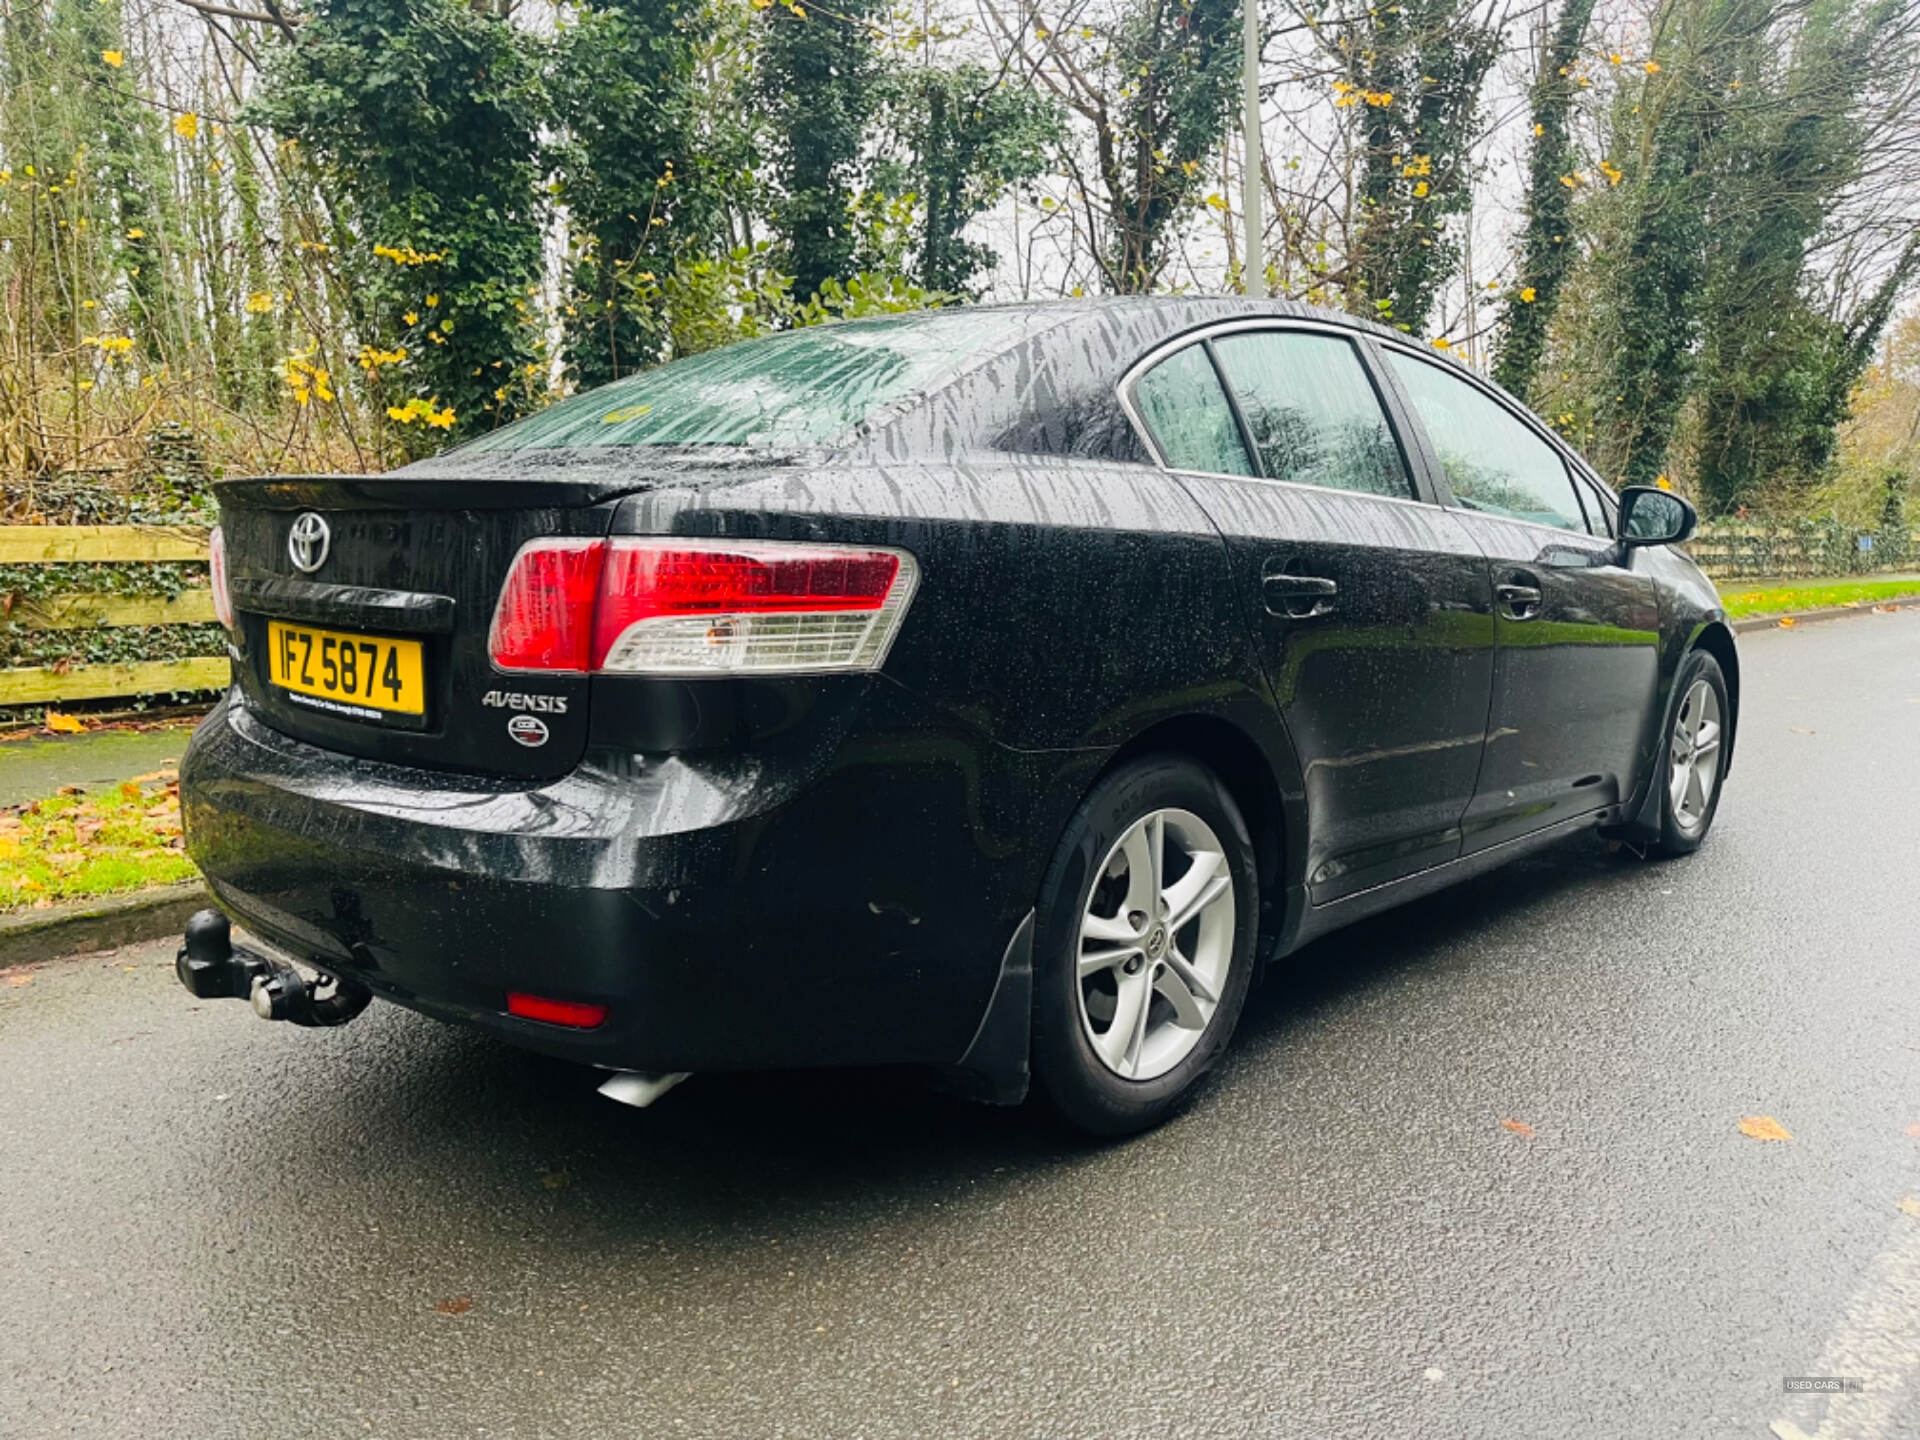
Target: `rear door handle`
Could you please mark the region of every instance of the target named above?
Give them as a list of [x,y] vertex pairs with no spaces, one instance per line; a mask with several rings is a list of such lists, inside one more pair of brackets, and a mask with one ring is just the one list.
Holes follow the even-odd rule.
[[1494,586],[1501,615],[1516,622],[1538,618],[1542,607],[1542,592],[1538,584],[1520,583],[1533,578],[1529,576],[1515,576],[1512,580]]
[[1337,582],[1328,578],[1281,573],[1265,575],[1262,580],[1264,606],[1270,614],[1296,619],[1316,618],[1332,612],[1335,606],[1338,589]]

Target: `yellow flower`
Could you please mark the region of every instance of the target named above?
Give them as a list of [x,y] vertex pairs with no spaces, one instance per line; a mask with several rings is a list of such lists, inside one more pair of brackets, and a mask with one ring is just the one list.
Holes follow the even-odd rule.
[[398,265],[416,265],[443,260],[446,256],[444,251],[427,253],[423,253],[410,246],[397,248],[381,245],[376,245],[373,252],[376,256],[389,259]]
[[1650,60],[1645,63],[1643,68],[1647,74],[1651,75],[1660,73],[1662,67],[1655,61]]
[[438,294],[431,294],[424,299],[427,307],[432,308],[437,307],[439,299]]
[[418,322],[418,317],[417,312],[409,311],[403,317],[405,323],[409,326],[415,326]]
[[134,227],[129,229],[126,233],[128,239],[136,240],[144,238],[145,233],[143,228],[138,227]]
[[173,123],[173,129],[180,137],[191,140],[198,135],[199,123],[198,116],[193,112],[185,112],[176,117]]
[[274,296],[269,292],[255,292],[248,297],[245,306],[246,310],[251,313],[260,314],[271,313],[275,307]]
[[1655,484],[1659,489],[1671,491],[1672,486],[1667,476],[1663,474],[1656,477]]
[[118,50],[103,50],[100,55],[103,62],[116,69],[121,68],[124,64],[124,53]]
[[1427,181],[1421,180],[1415,185],[1413,193],[1416,198],[1425,197],[1430,189]]
[[1536,297],[1536,292],[1534,287],[1528,286],[1522,288],[1519,293],[1520,299],[1526,303],[1532,303]]
[[438,404],[437,397],[430,399],[415,397],[408,400],[405,406],[387,408],[387,413],[390,418],[402,424],[410,424],[417,420],[436,428],[445,429],[450,428],[456,419],[452,408],[435,409]]
[[1544,128],[1543,124],[1536,123],[1533,127],[1533,135],[1537,137],[1544,135]]
[[1431,344],[1436,348],[1440,350],[1445,351],[1450,348],[1449,341],[1444,337],[1437,337],[1432,340]]

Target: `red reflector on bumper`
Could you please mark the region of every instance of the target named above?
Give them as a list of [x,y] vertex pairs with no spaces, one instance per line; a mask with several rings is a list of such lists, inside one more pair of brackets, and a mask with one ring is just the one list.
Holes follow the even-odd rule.
[[594,1028],[603,1023],[608,1013],[608,1006],[562,1001],[520,993],[509,993],[507,999],[508,1013],[519,1017],[576,1028]]

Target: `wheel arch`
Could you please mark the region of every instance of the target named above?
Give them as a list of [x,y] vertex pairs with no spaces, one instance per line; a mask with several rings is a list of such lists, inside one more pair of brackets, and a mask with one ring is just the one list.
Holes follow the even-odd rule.
[[[1239,807],[1253,841],[1260,892],[1261,959],[1274,957],[1299,923],[1305,893],[1297,857],[1305,856],[1306,818],[1304,793],[1293,761],[1292,748],[1283,735],[1264,741],[1234,720],[1218,714],[1191,712],[1164,718],[1145,727],[1117,748],[1087,786],[1087,794],[1111,771],[1143,755],[1168,752],[1182,754],[1202,764],[1218,775]],[[1280,757],[1271,752],[1275,740],[1286,748]]]
[[1731,630],[1723,621],[1709,621],[1696,634],[1689,648],[1700,649],[1712,654],[1721,668],[1728,692],[1729,712],[1724,729],[1722,780],[1730,773],[1737,736],[1740,705],[1740,670],[1737,650]]

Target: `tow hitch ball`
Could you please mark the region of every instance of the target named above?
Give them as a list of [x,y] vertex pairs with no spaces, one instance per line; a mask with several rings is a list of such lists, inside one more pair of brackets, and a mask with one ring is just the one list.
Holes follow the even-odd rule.
[[372,998],[370,990],[346,977],[323,975],[319,982],[310,981],[289,963],[232,944],[228,917],[215,909],[196,912],[189,920],[175,966],[178,980],[199,999],[245,998],[259,1017],[314,1027],[342,1025],[358,1016]]

